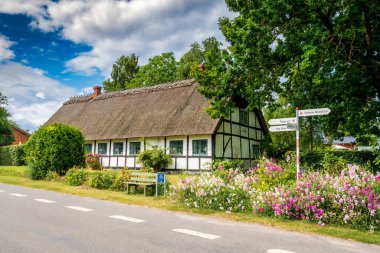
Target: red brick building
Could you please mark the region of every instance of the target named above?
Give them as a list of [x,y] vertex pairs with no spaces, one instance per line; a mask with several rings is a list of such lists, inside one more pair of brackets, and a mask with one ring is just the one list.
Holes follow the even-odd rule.
[[11,145],[23,144],[27,142],[28,139],[31,134],[30,133],[15,126],[12,126],[12,129],[13,135],[15,139],[12,143]]

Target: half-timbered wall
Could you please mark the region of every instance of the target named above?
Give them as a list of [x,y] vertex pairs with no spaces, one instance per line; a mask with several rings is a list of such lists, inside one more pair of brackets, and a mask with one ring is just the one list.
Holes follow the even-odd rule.
[[[104,140],[86,141],[86,145],[91,143],[91,147],[88,152],[99,154],[102,165],[108,168],[121,168],[125,167],[134,168],[139,168],[142,166],[137,161],[137,154],[133,154],[131,151],[131,143],[140,143],[140,151],[151,148],[155,146],[165,149],[168,154],[170,153],[170,141],[178,141],[182,142],[182,154],[171,154],[172,160],[172,164],[166,169],[179,170],[192,170],[207,169],[207,165],[212,159],[212,135],[197,135],[195,136],[175,136],[165,137],[147,138],[125,139]],[[198,140],[206,141],[207,145],[207,150],[205,150],[205,154],[193,154],[193,142]],[[120,147],[120,143],[122,143],[123,151],[119,154],[115,154],[114,146],[117,145]],[[101,154],[98,151],[104,151],[104,146],[106,151]],[[103,148],[100,150],[99,147]]]
[[238,159],[244,161],[250,165],[258,158],[261,147],[261,143],[264,137],[264,134],[258,118],[255,112],[246,112],[241,109],[235,108],[234,112],[230,114],[230,116],[223,119],[215,135],[215,159]]

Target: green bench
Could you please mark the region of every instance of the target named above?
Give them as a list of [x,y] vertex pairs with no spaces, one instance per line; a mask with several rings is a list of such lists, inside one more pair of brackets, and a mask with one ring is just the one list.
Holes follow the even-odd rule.
[[128,195],[129,193],[131,185],[135,187],[135,193],[137,189],[137,186],[143,186],[144,188],[144,194],[146,197],[146,188],[150,188],[149,187],[153,189],[156,195],[157,195],[156,189],[157,175],[156,173],[151,173],[134,171],[133,170],[130,181],[126,183],[127,193]]

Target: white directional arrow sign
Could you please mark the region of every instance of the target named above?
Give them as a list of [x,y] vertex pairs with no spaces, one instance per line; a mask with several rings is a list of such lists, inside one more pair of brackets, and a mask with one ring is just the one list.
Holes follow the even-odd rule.
[[299,110],[299,116],[302,117],[312,116],[325,115],[329,114],[332,111],[328,108],[317,108],[315,109]]
[[269,129],[269,131],[274,132],[292,131],[296,131],[296,127],[294,126],[289,127],[286,125],[280,125],[278,126],[271,126]]
[[296,118],[279,118],[275,119],[271,119],[267,122],[271,125],[284,125],[288,123],[296,123]]

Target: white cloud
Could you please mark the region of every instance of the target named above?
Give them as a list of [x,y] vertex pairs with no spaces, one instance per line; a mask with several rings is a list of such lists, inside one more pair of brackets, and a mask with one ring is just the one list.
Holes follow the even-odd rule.
[[135,53],[140,56],[141,63],[145,64],[150,57],[166,52],[173,51],[178,57],[188,50],[189,45],[195,41],[200,41],[210,36],[214,36],[223,41],[223,37],[219,31],[217,23],[220,16],[232,16],[227,9],[225,2],[220,0],[137,0],[129,1],[107,0],[70,0],[55,2],[51,1],[40,1],[31,1],[28,7],[17,9],[13,3],[13,8],[9,7],[13,1],[6,1],[8,9],[34,16],[32,26],[47,32],[59,31],[62,37],[77,43],[82,43],[93,47],[89,52],[84,52],[65,63],[68,71],[75,71],[87,74],[92,74],[99,70],[107,76],[116,58],[120,56]]
[[52,114],[55,113],[65,100],[72,96],[76,95],[77,91],[73,88],[64,85],[44,75],[44,71],[13,62],[9,62],[0,64],[0,90],[8,99],[8,108],[12,116],[12,120],[15,120],[21,127],[33,130],[45,123]]
[[0,9],[0,13],[13,14],[25,14],[31,16],[36,16],[43,15],[44,13],[44,8],[41,8],[50,2],[49,0],[1,0]]
[[0,34],[0,62],[6,60],[11,59],[15,56],[13,52],[10,48],[14,43],[15,42],[10,41],[7,37]]

